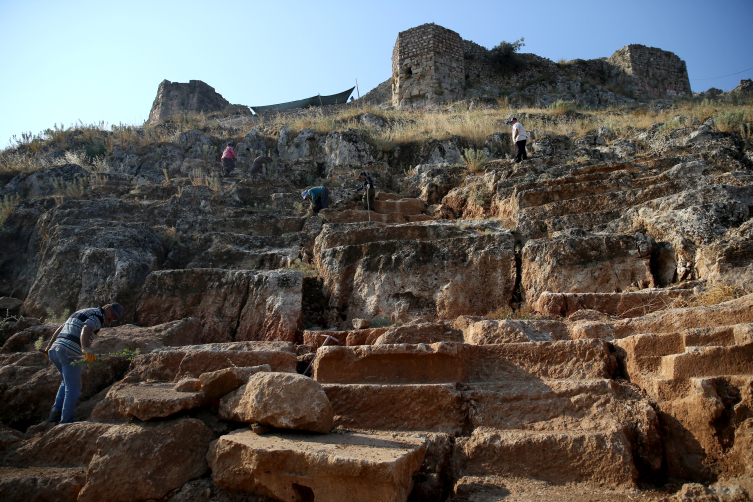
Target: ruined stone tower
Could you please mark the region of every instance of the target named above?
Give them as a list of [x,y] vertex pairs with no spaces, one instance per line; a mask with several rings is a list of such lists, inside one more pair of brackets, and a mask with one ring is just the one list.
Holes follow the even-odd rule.
[[656,48],[631,43],[615,52],[607,61],[621,69],[631,77],[635,95],[637,99],[674,98],[692,95],[687,71],[686,63],[673,53]]
[[202,81],[192,80],[187,83],[172,82],[164,79],[159,85],[157,95],[153,103],[149,118],[149,123],[157,123],[168,119],[178,113],[187,113],[208,112],[222,110],[231,105],[215,89]]
[[439,103],[462,99],[465,76],[464,65],[463,41],[456,32],[431,23],[419,26],[399,33],[392,55],[392,105],[403,109],[431,107]]

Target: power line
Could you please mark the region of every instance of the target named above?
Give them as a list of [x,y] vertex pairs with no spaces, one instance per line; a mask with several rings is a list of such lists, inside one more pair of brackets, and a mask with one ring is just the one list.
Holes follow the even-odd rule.
[[731,74],[719,77],[706,78],[702,79],[688,79],[691,80],[707,80],[723,78],[730,76],[736,75],[742,73],[752,70],[753,70],[753,68],[750,68],[745,70]]

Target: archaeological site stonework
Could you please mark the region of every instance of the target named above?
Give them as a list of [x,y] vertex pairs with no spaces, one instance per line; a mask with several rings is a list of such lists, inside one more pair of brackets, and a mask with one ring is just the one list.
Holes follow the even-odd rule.
[[685,62],[673,53],[656,48],[636,44],[632,44],[617,50],[607,61],[632,77],[636,95],[639,99],[664,98],[673,98],[692,95]]
[[402,108],[422,108],[428,105],[461,99],[463,95],[464,73],[463,41],[456,32],[431,23],[399,33],[392,55],[392,106]]
[[152,106],[149,118],[149,123],[157,123],[168,119],[178,113],[192,113],[218,111],[223,110],[231,104],[206,83],[198,80],[191,80],[187,83],[172,82],[165,79],[159,85],[157,95]]
[[612,56],[589,60],[578,59],[557,63],[534,54],[515,54],[522,64],[514,71],[498,71],[489,61],[489,50],[471,41],[462,39],[457,33],[432,23],[419,26],[400,33],[392,54],[391,103],[393,107],[403,109],[432,107],[450,101],[480,98],[490,100],[505,97],[535,106],[547,106],[556,100],[573,101],[586,106],[601,107],[655,99],[670,99],[692,95],[685,62],[673,53],[656,48],[633,44],[619,49]]

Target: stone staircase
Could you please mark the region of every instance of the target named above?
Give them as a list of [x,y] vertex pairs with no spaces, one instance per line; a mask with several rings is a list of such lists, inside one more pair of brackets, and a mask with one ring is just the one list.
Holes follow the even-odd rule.
[[378,192],[374,201],[374,211],[366,211],[361,209],[325,210],[320,211],[328,223],[347,223],[366,222],[370,221],[388,224],[399,224],[431,220],[432,218],[424,213],[425,205],[422,200],[408,196],[382,192]]
[[627,378],[642,388],[653,401],[667,428],[665,444],[669,475],[710,481],[721,473],[730,476],[751,475],[749,423],[753,423],[753,329],[751,308],[752,296],[748,295],[740,299],[701,309],[694,315],[687,315],[686,309],[654,314],[642,319],[640,324],[623,321],[623,327],[614,331],[624,335],[627,327],[634,333],[613,342]]
[[[633,458],[639,442],[652,435],[655,418],[648,403],[624,399],[620,386],[610,378],[617,365],[605,342],[598,340],[575,340],[569,341],[472,345],[454,342],[360,346],[319,347],[314,365],[314,378],[322,384],[333,406],[337,425],[349,429],[430,431],[456,435],[449,461],[451,473],[445,473],[462,486],[471,477],[496,476],[506,480],[522,478],[558,484],[581,483],[620,489],[633,486],[637,475]],[[642,419],[644,431],[635,433]]]

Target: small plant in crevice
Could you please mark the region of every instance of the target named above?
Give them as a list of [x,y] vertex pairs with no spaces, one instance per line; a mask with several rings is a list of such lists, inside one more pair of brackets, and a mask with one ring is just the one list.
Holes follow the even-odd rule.
[[465,164],[469,171],[473,172],[477,172],[481,170],[488,164],[489,160],[486,154],[483,150],[465,149],[462,156]]
[[300,272],[302,273],[304,277],[314,277],[318,275],[318,269],[316,265],[313,261],[309,263],[303,263],[300,258],[296,258],[294,262],[286,268],[288,270]]
[[16,205],[20,200],[20,196],[16,194],[12,196],[8,195],[3,196],[0,200],[0,230],[9,216],[14,210]]
[[63,311],[63,313],[57,316],[52,309],[49,308],[45,310],[47,314],[45,322],[55,324],[61,324],[65,323],[70,315],[70,310],[67,309]]

